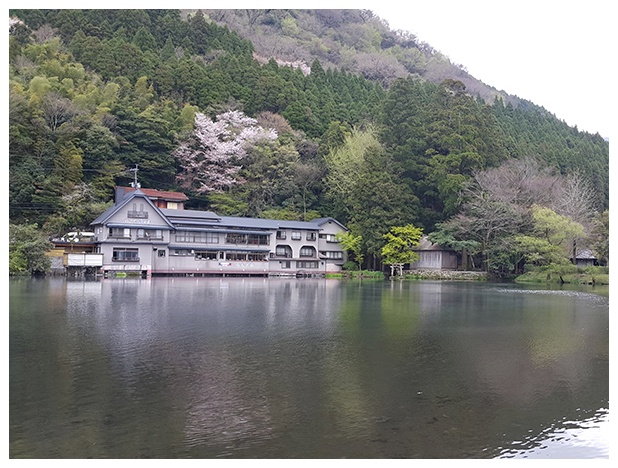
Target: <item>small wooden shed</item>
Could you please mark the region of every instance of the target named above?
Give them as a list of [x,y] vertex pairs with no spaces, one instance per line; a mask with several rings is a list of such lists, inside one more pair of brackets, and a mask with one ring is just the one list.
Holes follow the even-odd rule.
[[578,252],[575,259],[575,265],[579,267],[584,267],[598,265],[597,259],[594,255],[590,249],[586,249]]
[[423,236],[420,241],[418,246],[414,249],[419,255],[420,259],[410,264],[410,269],[425,269],[448,270],[455,270],[458,266],[458,257],[456,252],[451,248],[431,243],[426,236]]

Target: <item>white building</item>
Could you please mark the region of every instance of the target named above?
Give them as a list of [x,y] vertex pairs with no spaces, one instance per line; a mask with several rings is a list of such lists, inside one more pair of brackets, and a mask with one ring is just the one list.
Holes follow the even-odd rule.
[[150,189],[125,189],[116,189],[116,203],[91,223],[94,232],[95,252],[102,255],[102,272],[107,275],[133,272],[145,275],[209,276],[252,275],[268,276],[275,275],[298,275],[321,276],[327,273],[340,271],[344,262],[344,253],[336,239],[336,234],[347,231],[345,227],[333,218],[320,218],[307,222],[220,216],[210,211],[186,210],[183,202],[173,201],[174,209],[163,207],[161,194],[171,194]]

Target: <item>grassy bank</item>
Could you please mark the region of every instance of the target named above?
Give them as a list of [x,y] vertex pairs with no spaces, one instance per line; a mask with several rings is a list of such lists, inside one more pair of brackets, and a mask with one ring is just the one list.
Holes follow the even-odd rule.
[[525,273],[519,276],[515,279],[515,283],[540,283],[561,284],[600,285],[609,285],[609,267],[588,267],[586,268],[579,268],[574,272],[561,275],[554,273],[541,270],[533,270]]
[[378,279],[382,280],[386,277],[381,271],[375,271],[363,270],[361,271],[343,271],[339,273],[327,273],[325,278],[346,279]]
[[[414,270],[404,272],[403,277],[395,277],[392,279],[413,280],[448,280],[481,281],[487,281],[487,274],[483,272],[459,271],[449,270]],[[347,270],[340,273],[327,273],[326,278],[351,279],[384,279],[388,277],[380,271],[372,271],[364,270],[360,272]]]

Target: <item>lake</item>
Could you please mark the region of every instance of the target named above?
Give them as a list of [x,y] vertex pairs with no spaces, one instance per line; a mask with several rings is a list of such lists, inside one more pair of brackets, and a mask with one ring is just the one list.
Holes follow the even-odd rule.
[[9,280],[9,458],[410,458],[433,459],[480,458],[609,458],[609,291],[607,287],[557,288],[476,282],[386,281],[347,281],[327,279],[205,278],[100,279],[88,281],[50,278]]

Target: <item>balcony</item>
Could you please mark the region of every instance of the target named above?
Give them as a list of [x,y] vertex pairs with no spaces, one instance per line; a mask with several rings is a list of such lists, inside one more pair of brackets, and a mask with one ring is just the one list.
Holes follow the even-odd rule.
[[101,267],[103,264],[103,254],[97,253],[64,253],[64,265],[70,267]]
[[145,234],[143,235],[139,235],[137,236],[137,240],[163,240],[163,235]]

